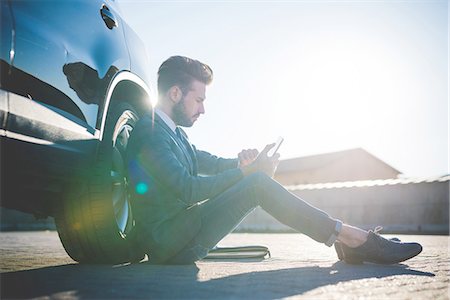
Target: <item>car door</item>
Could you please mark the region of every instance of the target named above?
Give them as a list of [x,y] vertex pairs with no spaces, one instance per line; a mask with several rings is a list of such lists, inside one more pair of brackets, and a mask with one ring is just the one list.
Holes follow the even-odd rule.
[[10,116],[7,123],[8,131],[15,138],[28,140],[74,151],[86,151],[83,141],[98,139],[99,113],[103,108],[106,91],[111,78],[119,71],[129,69],[129,59],[118,13],[113,2],[108,1],[87,0],[83,1],[10,1],[9,3],[14,21],[14,36],[8,89],[21,97],[15,97],[9,101]]

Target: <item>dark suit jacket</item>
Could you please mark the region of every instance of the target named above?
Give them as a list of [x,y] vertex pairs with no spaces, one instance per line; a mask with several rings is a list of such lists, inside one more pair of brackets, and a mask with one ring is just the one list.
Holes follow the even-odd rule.
[[200,209],[198,209],[198,203],[216,196],[220,194],[243,178],[241,170],[237,168],[237,159],[229,159],[219,158],[204,151],[197,150],[193,145],[190,157],[180,139],[165,123],[156,113],[154,116],[148,115],[144,116],[136,125],[129,140],[127,156],[127,161],[132,197],[133,213],[139,233],[139,241],[147,250],[150,256],[162,261],[178,253],[197,234],[201,227]]

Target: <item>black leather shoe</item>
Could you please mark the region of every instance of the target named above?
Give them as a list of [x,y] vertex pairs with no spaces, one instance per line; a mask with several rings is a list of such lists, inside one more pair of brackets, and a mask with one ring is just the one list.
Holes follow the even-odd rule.
[[411,258],[419,254],[422,250],[422,246],[417,243],[404,243],[386,239],[377,234],[372,231],[369,231],[368,239],[365,243],[358,247],[354,248],[349,247],[339,242],[335,242],[335,248],[339,258],[350,264],[360,264],[364,262],[368,262],[380,264],[393,264],[401,262]]
[[[335,250],[337,254],[339,260],[344,260],[344,257],[342,247],[342,243],[341,243],[338,241],[337,240],[334,244]],[[388,239],[391,241],[397,242],[401,242],[401,240],[399,238],[395,237]]]

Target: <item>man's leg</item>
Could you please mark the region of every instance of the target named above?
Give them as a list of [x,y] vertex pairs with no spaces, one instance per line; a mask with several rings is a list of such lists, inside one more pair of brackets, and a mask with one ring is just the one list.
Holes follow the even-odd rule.
[[312,206],[288,191],[278,183],[263,173],[256,173],[246,177],[238,183],[220,195],[204,203],[199,206],[202,224],[199,234],[177,255],[171,259],[168,263],[188,263],[202,258],[224,237],[229,233],[256,207],[260,206],[279,221],[292,228],[309,236],[319,242],[326,243],[329,247],[335,241],[340,230],[341,222],[332,218],[326,213]]

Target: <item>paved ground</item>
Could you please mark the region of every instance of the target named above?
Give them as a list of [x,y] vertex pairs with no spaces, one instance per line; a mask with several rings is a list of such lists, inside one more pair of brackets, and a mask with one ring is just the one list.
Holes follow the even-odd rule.
[[273,257],[262,261],[203,261],[194,266],[155,266],[144,263],[120,266],[102,266],[78,265],[66,255],[55,232],[1,232],[0,240],[1,298],[59,298],[104,299],[119,298],[123,299],[144,298],[150,299],[173,298],[209,299],[237,298],[252,299],[295,298],[350,299],[357,298],[380,299],[384,298],[405,299],[449,299],[450,267],[448,248],[449,244],[449,236],[399,236],[403,241],[414,240],[422,243],[424,250],[419,256],[401,264],[389,266],[382,266],[369,264],[354,266],[338,262],[333,249],[319,244],[302,235],[296,234],[232,234],[221,243],[222,246],[247,245],[257,244],[269,246]]

